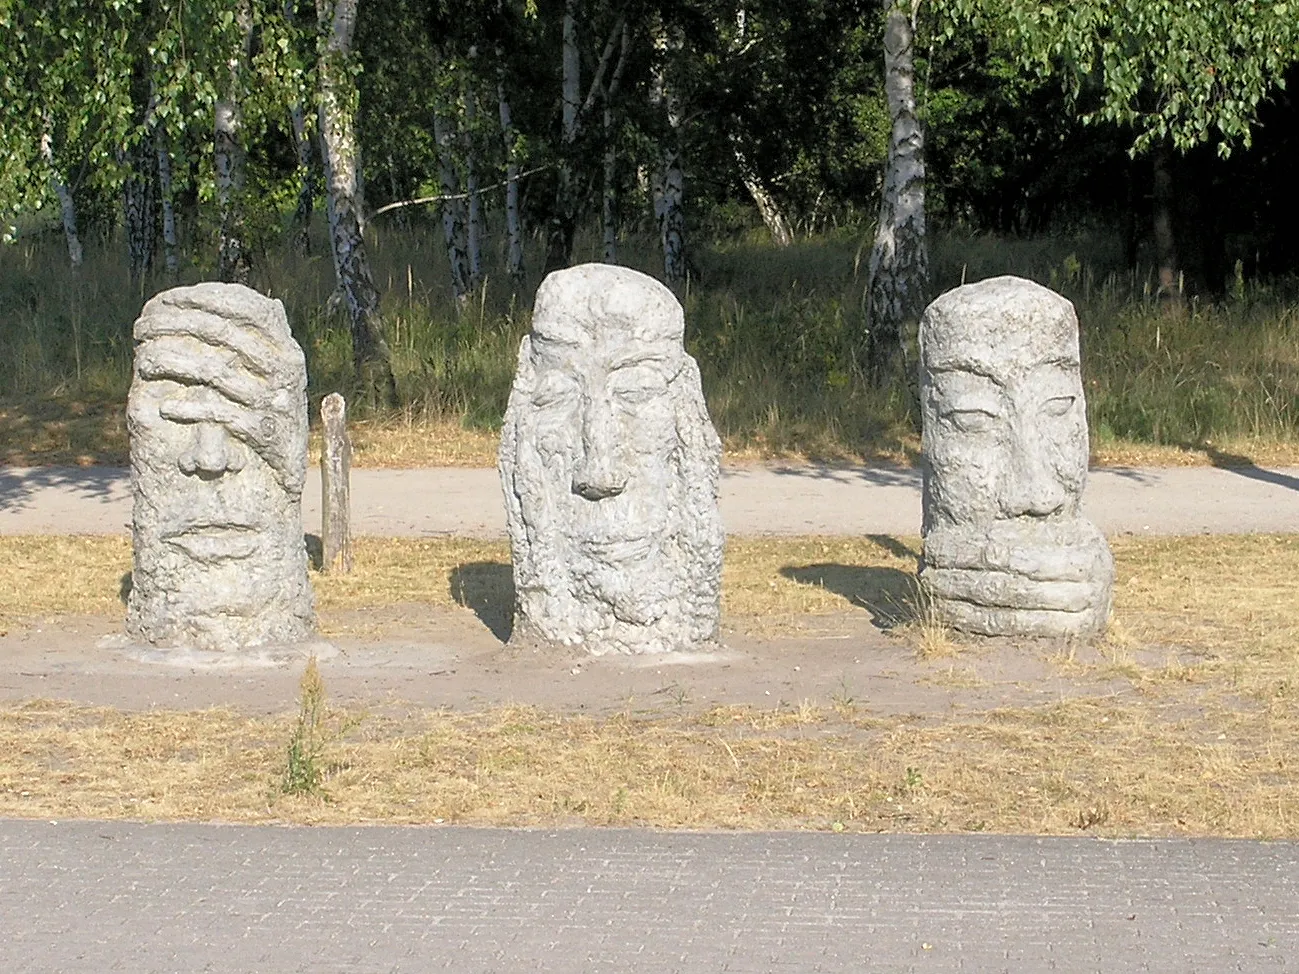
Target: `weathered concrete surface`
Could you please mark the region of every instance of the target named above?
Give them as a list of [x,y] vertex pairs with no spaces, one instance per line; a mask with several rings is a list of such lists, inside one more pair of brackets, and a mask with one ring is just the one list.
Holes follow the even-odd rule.
[[306,374],[304,355],[291,334],[282,304],[239,284],[206,283],[164,291],[148,301],[135,324],[134,376],[127,404],[133,491],[133,568],[125,628],[133,637],[153,645],[225,652],[270,644],[302,641],[315,629],[313,601],[302,537],[301,496],[305,480],[307,445]]
[[655,279],[627,268],[603,264],[584,264],[550,273],[538,288],[530,332],[521,341],[516,372],[502,426],[499,463],[512,556],[516,605],[512,644],[582,646],[592,655],[658,653],[711,646],[719,633],[723,531],[717,503],[721,444],[707,413],[696,362],[683,350],[684,311],[672,292]]
[[0,821],[0,953],[6,972],[299,972],[357,974],[450,970],[463,974],[623,972],[691,974],[799,972],[967,972],[1019,974],[1042,972],[1213,974],[1299,970],[1299,847],[1295,843],[1206,840],[1112,841],[1001,836],[838,835],[799,833],[712,834],[580,829],[556,832],[404,827],[328,828]]
[[1113,596],[1114,562],[1104,535],[1080,513],[1088,469],[1089,445],[1076,313],[1070,301],[1033,281],[1004,275],[951,289],[933,301],[921,317],[919,331],[923,472],[923,556],[919,576],[937,618],[956,629],[991,636],[1093,636],[1108,623]]
[[[1299,469],[1185,467],[1181,468],[1093,468],[1083,498],[1083,512],[1107,534],[1285,533],[1299,531]],[[729,535],[872,534],[919,535],[921,519],[921,472],[912,468],[771,465],[722,468],[720,502],[724,526]],[[505,536],[505,516],[496,469],[439,468],[403,470],[352,470],[353,531],[361,536]],[[0,534],[129,534],[131,518],[129,471],[117,468],[4,468],[0,468]],[[309,473],[303,500],[305,524],[320,523],[319,473]]]

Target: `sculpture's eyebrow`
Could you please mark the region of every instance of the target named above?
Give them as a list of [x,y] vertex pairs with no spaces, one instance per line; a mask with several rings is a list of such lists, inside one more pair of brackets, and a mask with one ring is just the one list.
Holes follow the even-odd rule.
[[991,370],[980,363],[970,360],[958,360],[938,365],[929,365],[928,370],[936,379],[947,375],[962,373],[975,375],[988,380],[999,386],[1005,385],[1005,381],[1003,377],[997,375]]
[[673,357],[668,353],[655,350],[634,349],[620,355],[614,356],[608,366],[611,371],[638,365],[649,364],[668,365]]

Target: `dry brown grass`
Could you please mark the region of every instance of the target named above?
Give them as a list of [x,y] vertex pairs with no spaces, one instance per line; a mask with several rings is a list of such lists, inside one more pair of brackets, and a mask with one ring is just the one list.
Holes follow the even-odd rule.
[[286,797],[279,790],[293,718],[248,720],[228,711],[127,713],[39,702],[0,711],[0,815],[308,822],[449,822],[488,825],[641,825],[675,828],[803,828],[864,831],[1027,831],[1053,834],[1299,836],[1298,723],[1270,712],[1220,712],[1173,720],[1146,706],[1087,700],[1033,709],[994,711],[977,720],[951,720],[917,726],[902,720],[842,720],[834,711],[770,712],[730,708],[689,717],[590,719],[512,707],[467,716],[432,711],[400,720],[369,718],[327,746],[322,796]]
[[[0,464],[20,466],[126,465],[128,458],[124,404],[50,396],[0,402]],[[467,427],[457,419],[400,413],[384,419],[364,419],[351,421],[355,466],[373,468],[488,467],[495,466],[498,434],[487,430]],[[1189,445],[1162,445],[1126,442],[1093,443],[1092,463],[1099,466],[1299,466],[1299,442],[1271,441],[1234,441]],[[839,444],[831,438],[815,454],[795,451],[766,443],[761,437],[747,434],[725,442],[725,463],[739,465],[777,460],[789,462],[875,462],[909,465],[919,454],[919,436],[904,437],[900,445]],[[312,457],[319,458],[319,430],[312,430]]]
[[[515,707],[480,713],[417,712],[401,718],[335,712],[326,719],[323,796],[293,797],[279,793],[295,714],[252,720],[228,711],[129,713],[46,702],[0,707],[0,815],[322,822],[445,822],[558,826],[584,823],[689,827],[1215,835],[1299,838],[1299,536],[1246,536],[1114,540],[1119,573],[1114,630],[1098,658],[1063,647],[1056,661],[1061,673],[1084,672],[1124,681],[1126,692],[1035,707],[913,720],[862,717],[850,701],[832,708],[721,708],[653,717],[588,718]],[[725,595],[729,614],[770,612],[790,619],[881,600],[914,563],[914,541],[812,538],[737,541],[729,545]],[[0,610],[8,612],[120,612],[116,588],[130,558],[123,539],[0,539]],[[365,540],[351,578],[314,576],[324,612],[394,601],[453,605],[452,577],[459,566],[504,562],[505,545],[491,542]],[[966,685],[974,670],[955,662],[935,671],[933,682]]]

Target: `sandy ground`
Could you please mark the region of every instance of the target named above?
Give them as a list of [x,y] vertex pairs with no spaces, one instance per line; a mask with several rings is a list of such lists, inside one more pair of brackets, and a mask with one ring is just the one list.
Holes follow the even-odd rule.
[[[1105,468],[1092,471],[1084,500],[1085,512],[1108,534],[1281,533],[1299,531],[1299,469],[1189,467],[1185,468]],[[911,468],[765,465],[727,468],[723,473],[720,505],[728,534],[918,535],[920,530],[920,472]],[[355,470],[352,475],[354,533],[363,535],[500,537],[504,534],[504,507],[495,470],[442,468],[421,470]],[[6,468],[0,468],[0,534],[112,534],[128,532],[131,518],[129,472],[119,468]],[[319,475],[312,474],[304,498],[304,523],[309,531],[320,522]]]
[[[853,703],[871,713],[924,717],[962,710],[1033,704],[1078,695],[1132,692],[1122,686],[1079,682],[1050,662],[1064,653],[1090,654],[1095,650],[1048,643],[985,642],[952,658],[922,661],[907,640],[882,629],[867,611],[805,617],[795,635],[763,636],[761,620],[728,620],[723,647],[713,654],[595,659],[581,653],[535,653],[506,647],[508,606],[444,610],[422,605],[395,606],[322,619],[328,645],[316,646],[332,700],[374,708],[437,707],[472,709],[517,702],[568,712],[668,712],[727,704],[768,707]],[[17,623],[0,640],[0,700],[44,698],[137,709],[230,706],[253,714],[293,708],[304,651],[291,651],[269,665],[221,666],[219,660],[172,656],[124,645],[120,617],[63,617]],[[1186,468],[1094,471],[1086,495],[1087,512],[1109,533],[1293,532],[1299,529],[1299,470]],[[731,534],[919,534],[919,474],[910,469],[770,466],[727,469],[721,504]],[[354,471],[354,505],[358,533],[385,535],[500,535],[503,524],[499,485],[492,470]],[[119,533],[129,529],[129,475],[118,469],[0,468],[0,533]],[[307,493],[306,524],[318,517],[318,480]]]
[[797,632],[777,637],[754,634],[758,620],[730,620],[717,652],[649,657],[590,657],[580,651],[538,652],[505,646],[496,618],[481,619],[469,610],[440,610],[414,605],[336,614],[324,620],[324,629],[349,632],[263,660],[232,667],[213,657],[160,653],[124,643],[120,620],[102,616],[48,618],[12,628],[0,641],[0,700],[54,699],[129,709],[197,709],[221,705],[254,715],[292,710],[306,652],[317,652],[331,701],[388,712],[414,708],[484,709],[493,705],[524,704],[560,711],[598,714],[695,712],[719,705],[746,705],[761,708],[855,705],[859,713],[925,716],[1044,703],[1075,696],[1130,692],[1130,684],[1086,682],[1066,675],[1051,660],[1071,652],[1080,660],[1093,657],[1095,650],[1049,642],[990,640],[965,647],[958,656],[922,661],[906,637],[879,629],[866,611],[804,617]]

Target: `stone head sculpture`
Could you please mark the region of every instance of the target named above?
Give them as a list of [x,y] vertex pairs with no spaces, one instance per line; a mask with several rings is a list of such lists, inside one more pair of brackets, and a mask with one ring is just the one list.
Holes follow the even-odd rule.
[[222,650],[302,640],[315,628],[301,518],[307,443],[306,377],[303,353],[290,334],[282,304],[240,285],[208,283],[166,291],[148,301],[134,327],[135,359],[127,413],[134,501],[132,586],[127,607],[127,632],[152,644]]
[[1089,457],[1085,402],[1081,378],[1077,320],[1071,303],[1045,287],[1016,277],[998,277],[948,291],[927,308],[920,324],[920,386],[924,467],[924,548],[921,578],[941,619],[955,628],[990,635],[1087,635],[1103,630],[1110,612],[1114,567],[1104,535],[1079,513]]
[[514,640],[584,646],[593,654],[657,652],[707,645],[717,636],[723,535],[717,504],[720,444],[705,407],[697,364],[683,349],[684,316],[680,304],[666,287],[647,276],[622,267],[590,263],[550,274],[537,291],[531,333],[521,341],[516,375],[504,420],[499,461],[506,502],[516,593]]

